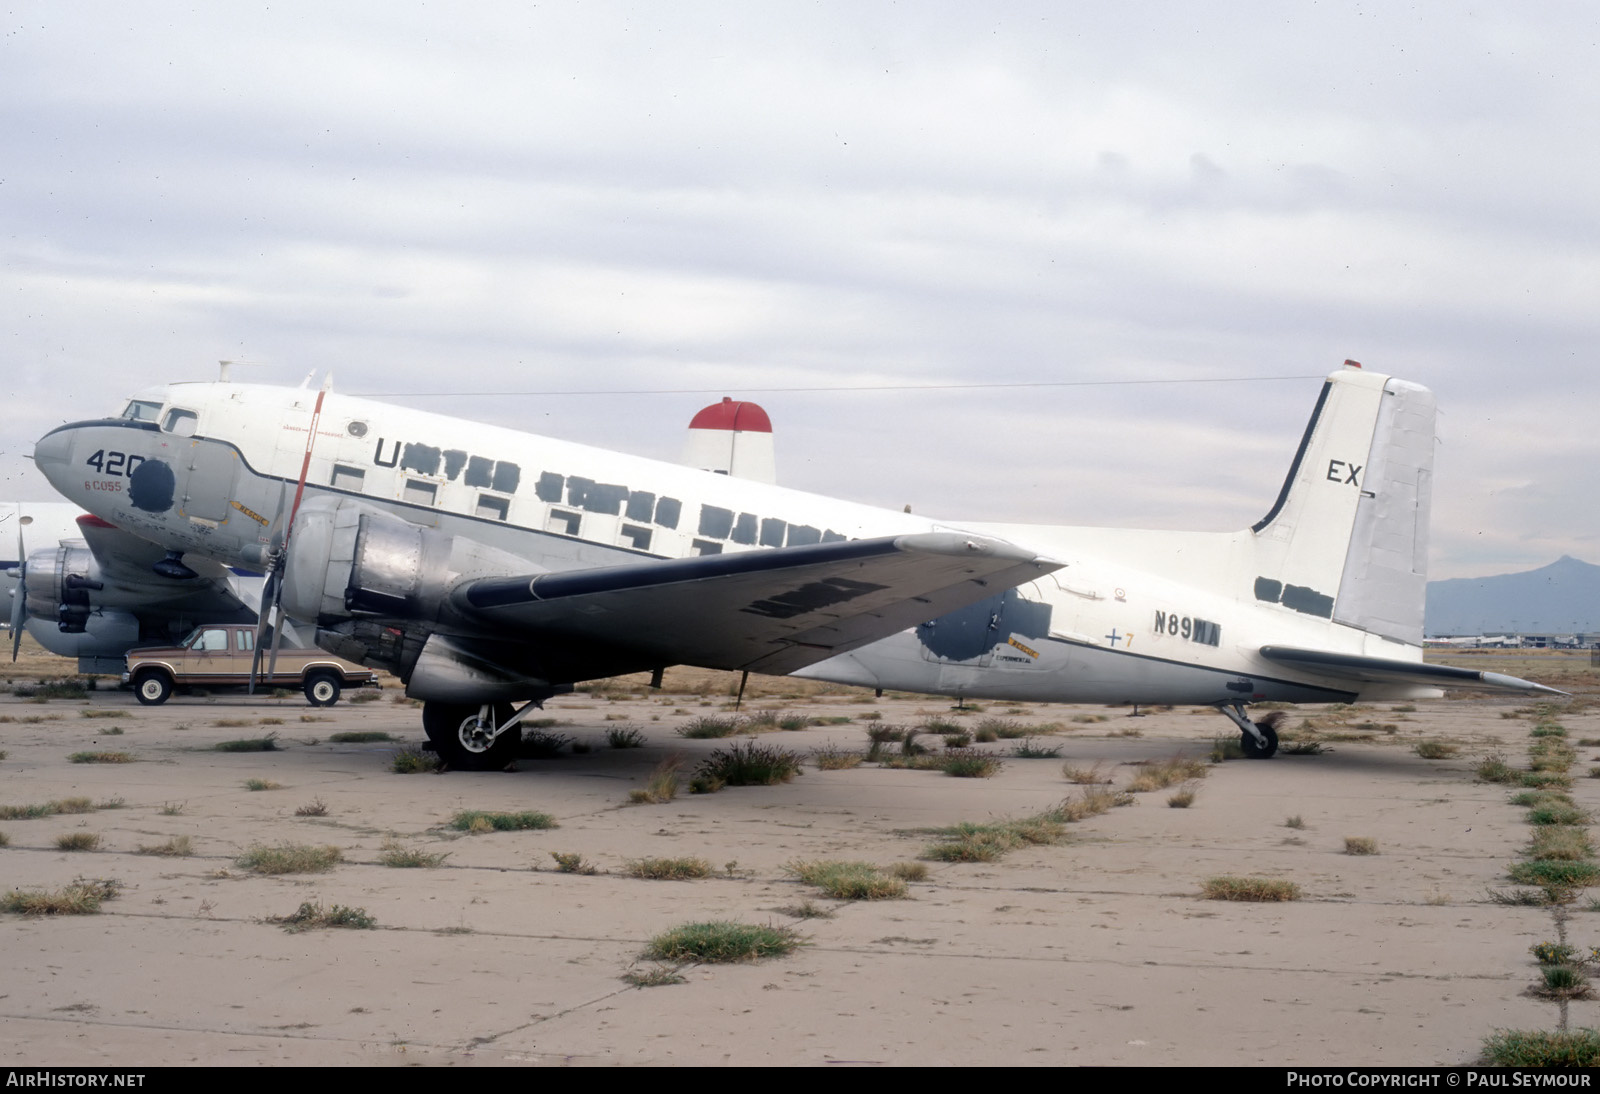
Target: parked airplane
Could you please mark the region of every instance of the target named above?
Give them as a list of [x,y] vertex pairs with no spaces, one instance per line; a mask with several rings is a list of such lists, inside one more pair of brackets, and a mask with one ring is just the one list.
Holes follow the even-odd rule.
[[1271,756],[1277,735],[1245,715],[1246,704],[1263,700],[1322,702],[1421,697],[1444,685],[1549,692],[1517,678],[1422,663],[1420,649],[1434,401],[1427,389],[1350,366],[1328,377],[1280,495],[1265,518],[1242,533],[1215,534],[948,523],[311,389],[216,383],[172,384],[136,394],[119,417],[61,425],[39,441],[34,459],[57,490],[124,532],[161,548],[155,571],[178,582],[192,555],[271,571],[264,603],[315,626],[318,646],[397,673],[423,705],[426,733],[454,767],[497,768],[515,752],[519,721],[537,703],[578,681],[678,664],[813,676],[876,687],[1039,701],[1214,704],[1237,725],[1250,755]]
[[[139,645],[175,645],[200,623],[256,623],[263,582],[261,573],[237,567],[195,565],[205,575],[198,580],[175,582],[152,571],[152,563],[166,555],[148,541],[128,536],[73,504],[53,502],[0,504],[0,552],[14,542],[15,559],[0,559],[0,569],[13,579],[11,612],[12,656],[15,661],[23,629],[51,653],[77,658],[79,673],[121,674],[127,650]],[[681,460],[686,466],[774,483],[775,463],[770,419],[759,405],[726,398],[699,411],[690,422]]]
[[194,560],[194,580],[176,582],[153,571],[152,564],[165,557],[162,548],[124,532],[75,506],[62,503],[21,503],[0,514],[0,543],[15,544],[16,559],[0,562],[12,578],[10,620],[13,661],[24,630],[51,653],[77,658],[80,673],[121,673],[125,651],[137,644],[171,644],[202,622],[254,622],[262,584],[260,576],[240,575],[213,561]]

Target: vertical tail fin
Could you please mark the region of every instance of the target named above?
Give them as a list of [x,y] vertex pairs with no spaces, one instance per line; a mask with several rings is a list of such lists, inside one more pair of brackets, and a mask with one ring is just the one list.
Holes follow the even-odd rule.
[[1270,512],[1250,530],[1254,551],[1256,599],[1412,644],[1421,644],[1435,418],[1433,395],[1425,387],[1347,366],[1328,377],[1280,494]]

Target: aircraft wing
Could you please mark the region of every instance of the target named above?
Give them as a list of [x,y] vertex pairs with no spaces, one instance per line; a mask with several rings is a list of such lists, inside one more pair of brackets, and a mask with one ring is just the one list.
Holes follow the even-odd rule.
[[1264,646],[1258,652],[1266,659],[1289,667],[1367,683],[1405,683],[1436,687],[1450,687],[1479,690],[1563,695],[1567,693],[1530,681],[1502,674],[1449,666],[1371,657],[1352,654],[1278,646]]
[[656,664],[682,664],[783,674],[898,632],[1059,568],[1061,564],[997,539],[950,533],[920,534],[679,559],[533,576],[479,578],[456,589],[451,598],[457,610],[492,625],[497,634],[615,649]]
[[138,615],[161,617],[172,615],[208,622],[254,622],[256,617],[255,607],[247,605],[234,593],[227,569],[217,562],[198,556],[187,557],[184,563],[197,573],[197,578],[179,581],[156,574],[150,567],[167,555],[162,547],[90,515],[78,519],[77,525],[98,567],[99,575],[108,587],[100,599],[109,606],[124,607]]

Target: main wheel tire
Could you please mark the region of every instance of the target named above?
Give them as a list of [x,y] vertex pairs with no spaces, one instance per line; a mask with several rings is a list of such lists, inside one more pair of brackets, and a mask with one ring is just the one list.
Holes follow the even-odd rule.
[[[501,733],[490,743],[484,743],[476,727],[479,706],[429,702],[425,702],[423,712],[424,728],[437,753],[450,768],[471,771],[501,771],[516,758],[521,738],[520,726]],[[492,712],[495,726],[502,724],[512,716],[513,710],[511,704],[496,704]]]
[[1254,737],[1248,733],[1241,732],[1241,747],[1246,757],[1253,759],[1264,759],[1272,757],[1278,749],[1278,737],[1274,727],[1261,723],[1255,723],[1257,728],[1265,739],[1265,746],[1258,745]]
[[340,678],[335,673],[323,671],[314,673],[305,680],[303,689],[309,703],[314,706],[325,707],[334,705],[341,696],[342,684]]
[[172,690],[172,681],[166,674],[158,670],[143,670],[133,679],[133,687],[138,701],[145,705],[160,705],[170,697]]

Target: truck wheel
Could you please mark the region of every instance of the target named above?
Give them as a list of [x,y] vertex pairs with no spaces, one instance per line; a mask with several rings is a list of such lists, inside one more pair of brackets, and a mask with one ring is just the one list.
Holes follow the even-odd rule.
[[[450,768],[473,771],[501,771],[516,758],[521,736],[520,726],[502,733],[491,742],[486,744],[477,726],[478,706],[429,701],[424,704],[423,716],[424,728],[436,752]],[[512,716],[513,706],[504,703],[495,705],[492,712],[495,724],[499,725]]]
[[141,672],[134,678],[133,685],[138,702],[145,705],[158,705],[163,703],[169,698],[172,691],[172,680],[164,673],[158,670],[146,670]]
[[342,687],[339,677],[332,672],[317,672],[309,676],[304,683],[304,692],[310,704],[314,706],[324,707],[334,705],[339,699]]

